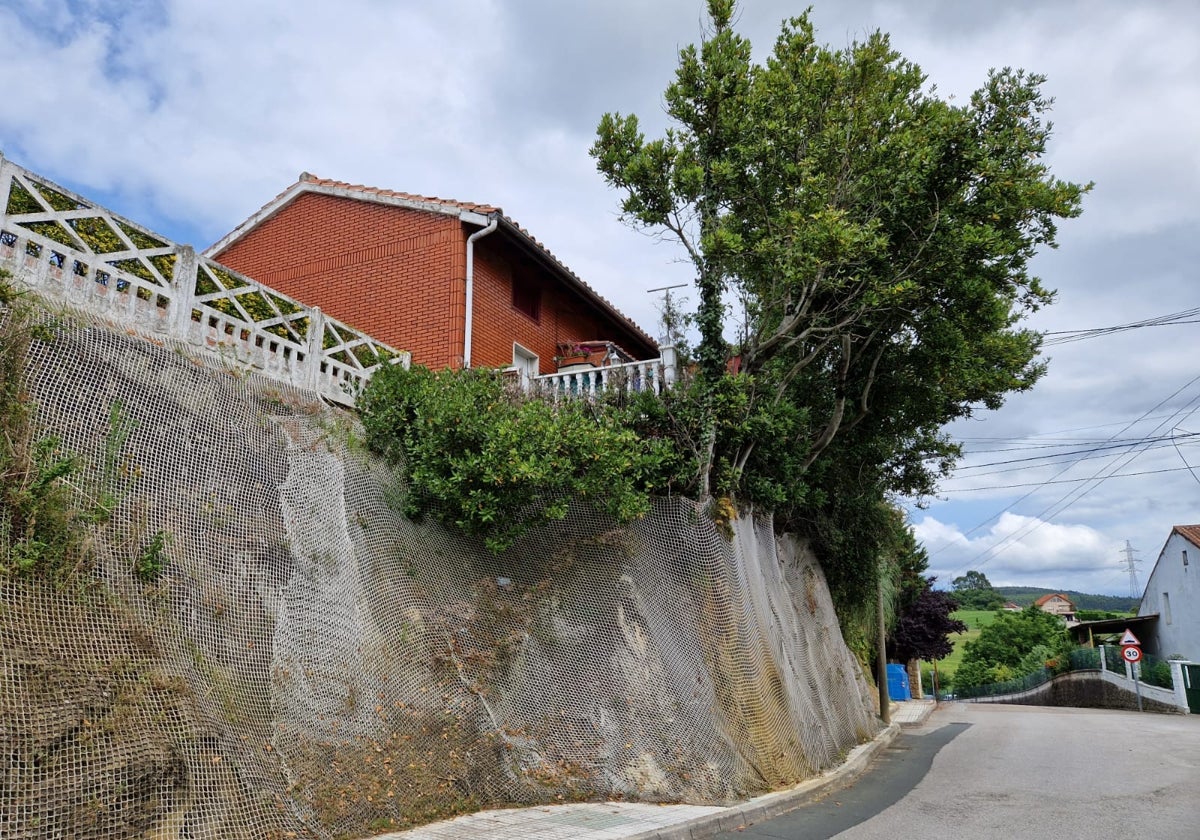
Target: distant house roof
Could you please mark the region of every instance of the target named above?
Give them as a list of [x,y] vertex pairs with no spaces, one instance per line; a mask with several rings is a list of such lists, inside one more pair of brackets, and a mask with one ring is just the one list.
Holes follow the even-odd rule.
[[1060,593],[1049,593],[1051,594],[1043,595],[1034,601],[1035,606],[1041,607],[1050,601],[1055,598],[1059,598],[1074,606],[1070,598],[1064,594]]
[[496,206],[420,195],[321,178],[304,171],[296,181],[218,241],[204,251],[205,256],[214,257],[302,194],[310,192],[458,217],[462,221],[482,227],[496,220],[500,229],[506,232],[529,253],[546,265],[569,287],[630,330],[652,348],[658,347],[655,340],[559,260],[550,250]]
[[1022,609],[1019,604],[1012,601],[1004,602],[1003,609],[1007,611],[1018,611]]

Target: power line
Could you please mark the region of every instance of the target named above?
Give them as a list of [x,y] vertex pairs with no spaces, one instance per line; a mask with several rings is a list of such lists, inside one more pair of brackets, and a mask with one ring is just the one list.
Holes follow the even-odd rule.
[[[1038,482],[963,488],[945,491],[949,493],[962,493],[1009,489],[1018,489],[1028,487],[1041,487],[1050,485],[1083,483],[1097,480],[1095,475],[1089,477],[1070,479],[1057,479]],[[1135,477],[1168,473],[1189,471],[1190,467],[1178,467],[1128,473],[1111,474],[1101,477],[1098,483],[1111,478]]]
[[1200,484],[1200,476],[1198,476],[1196,472],[1187,460],[1182,451],[1176,442],[1175,447],[1177,453],[1192,476]]
[[1153,437],[1134,438],[1112,443],[1108,445],[1098,445],[1090,448],[1057,453],[996,461],[978,464],[964,465],[956,468],[956,472],[963,470],[972,470],[992,466],[1000,466],[1065,457],[1073,455],[1094,453],[1112,449],[1127,449],[1134,446],[1149,444],[1158,444],[1153,448],[1164,447],[1173,444],[1177,447],[1179,440],[1186,440],[1200,436],[1200,433],[1187,433],[1180,435],[1173,434]]
[[[1108,476],[1103,475],[1105,467],[1099,470],[1079,488],[1068,493],[1036,515],[1033,526],[1022,527],[971,560],[974,565],[983,565],[1009,544],[1030,534],[1044,523],[1044,515],[1053,516],[1065,510],[1101,484],[1109,476],[1116,477],[1116,471],[1125,466],[1149,447],[1147,444],[1124,459],[1121,463],[1114,466]],[[1085,330],[1065,331],[1050,331],[1043,333],[1043,346],[1071,342],[1129,330],[1178,323],[1194,323],[1200,320],[1200,306],[1189,310],[1116,326]],[[997,513],[980,522],[961,535],[966,538],[1032,496],[1041,487],[1054,482],[1076,464],[1097,456],[1095,451],[1086,453],[1080,458],[1067,464],[1046,482],[1041,482]],[[1199,376],[1190,381],[1110,437],[1109,442],[1149,417],[1172,399],[1199,380]],[[948,540],[944,545],[930,552],[930,558],[953,544]],[[1168,419],[1178,417],[1180,411],[1169,414]],[[1165,423],[1160,423],[1153,431],[1158,431]],[[1197,410],[1192,408],[1187,417]]]
[[1125,324],[1106,327],[1076,330],[1043,332],[1042,336],[1050,337],[1043,340],[1043,346],[1051,346],[1079,341],[1137,329],[1178,324],[1200,323],[1200,307],[1172,314],[1155,317]]
[[[1011,543],[1024,538],[1045,524],[1046,518],[1061,513],[1101,484],[1108,476],[1103,475],[1106,468],[1102,468],[1085,480],[1084,486],[1071,491],[1037,513],[1030,523],[1018,529],[987,549],[974,556],[956,575],[965,569],[984,565]],[[1093,456],[1087,455],[1066,465],[1049,480],[1038,484],[997,513],[979,523],[962,536],[967,537],[1030,497],[1041,487],[1056,480],[1076,464]],[[1114,439],[1157,411],[1200,380],[1198,375],[1112,435],[1110,439]],[[1156,432],[1187,409],[1192,408],[1185,416],[1189,416],[1197,410],[1191,407],[1200,400],[1200,394],[1191,400],[1182,408],[1171,413],[1151,431]],[[1112,467],[1111,474],[1128,464],[1141,453],[1136,451],[1123,458],[1122,462]],[[930,553],[931,557],[949,547],[952,543],[948,542]]]
[[[1113,422],[1046,432],[1041,432],[1017,438],[1007,437],[962,437],[958,439],[965,442],[972,441],[993,441],[1008,442],[1024,440],[1081,431],[1108,428],[1115,426],[1129,426],[1123,421],[1113,421]],[[1156,420],[1171,416],[1171,415],[1157,415],[1148,417],[1144,416],[1138,420]]]

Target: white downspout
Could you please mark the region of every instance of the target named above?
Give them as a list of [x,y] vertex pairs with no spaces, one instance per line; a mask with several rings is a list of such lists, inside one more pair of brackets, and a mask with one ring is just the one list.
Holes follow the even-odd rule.
[[471,368],[473,318],[474,251],[474,242],[492,233],[498,228],[499,217],[492,217],[487,226],[470,235],[467,240],[466,249],[466,278],[465,301],[465,328],[463,358],[463,369]]

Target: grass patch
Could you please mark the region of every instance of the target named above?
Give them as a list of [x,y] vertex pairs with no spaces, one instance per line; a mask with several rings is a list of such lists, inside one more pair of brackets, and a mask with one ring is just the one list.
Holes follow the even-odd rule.
[[[964,622],[968,627],[972,631],[977,635],[979,630],[983,627],[991,625],[995,621],[996,611],[984,610],[960,610],[953,612],[951,617]],[[955,634],[964,636],[967,634]]]
[[[969,628],[965,633],[950,634],[949,638],[954,647],[952,653],[937,663],[939,680],[945,682],[952,678],[962,661],[966,643],[978,638],[983,627],[988,626],[995,621],[996,612],[985,610],[959,610],[952,613],[952,618],[963,621]],[[931,665],[923,664],[925,685],[929,685],[929,675],[932,670]]]

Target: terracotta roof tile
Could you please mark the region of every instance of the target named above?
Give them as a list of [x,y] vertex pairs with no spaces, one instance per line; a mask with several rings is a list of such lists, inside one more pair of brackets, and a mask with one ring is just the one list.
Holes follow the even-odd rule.
[[1074,604],[1065,594],[1059,593],[1051,593],[1040,597],[1034,601],[1034,605],[1039,607],[1043,606],[1051,600],[1056,597],[1060,598],[1069,603]]
[[[299,181],[308,183],[350,191],[387,197],[427,204],[441,205],[445,207],[484,214],[503,213],[500,208],[489,205],[421,195],[322,178],[306,172],[301,174]],[[281,193],[277,198],[281,197],[294,188],[294,185]]]
[[1173,532],[1178,533],[1198,547],[1200,547],[1200,525],[1177,525],[1173,527]]

